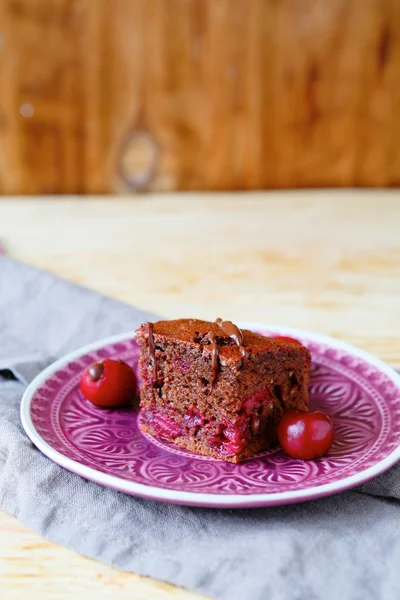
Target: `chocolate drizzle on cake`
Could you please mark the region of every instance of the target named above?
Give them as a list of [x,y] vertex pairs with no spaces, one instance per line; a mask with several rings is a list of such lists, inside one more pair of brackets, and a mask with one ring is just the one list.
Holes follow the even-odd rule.
[[219,368],[219,351],[218,346],[216,340],[214,336],[212,336],[211,340],[211,352],[212,378],[212,385],[213,387],[217,379]]
[[148,322],[148,326],[149,346],[149,353],[152,359],[153,365],[153,377],[155,383],[157,380],[157,366],[155,352],[155,347],[153,331],[154,327],[154,323]]
[[[243,345],[244,339],[242,331],[231,321],[225,321],[219,318],[214,322],[223,330],[224,334],[233,339],[239,348],[243,359],[248,358],[249,354],[248,350]],[[213,387],[217,379],[219,370],[219,350],[216,337],[210,332],[212,359],[212,384],[211,388]],[[240,365],[243,366],[243,361]]]
[[237,345],[238,345],[243,358],[248,358],[248,352],[243,345],[244,340],[242,331],[231,321],[225,321],[220,318],[216,319],[216,323],[230,338],[234,340]]

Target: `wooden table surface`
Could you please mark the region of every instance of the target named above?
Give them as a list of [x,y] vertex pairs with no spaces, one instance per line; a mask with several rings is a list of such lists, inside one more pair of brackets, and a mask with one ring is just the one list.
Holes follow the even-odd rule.
[[[400,368],[400,195],[399,191],[315,192],[258,194],[146,196],[120,199],[115,197],[90,199],[6,198],[0,201],[0,240],[12,256],[125,301],[171,317],[194,316],[210,319],[220,316],[236,320],[255,320],[292,325],[335,336],[364,348],[396,367]],[[88,600],[103,598],[139,600],[194,599],[198,596],[171,586],[117,571],[49,543],[28,531],[12,517],[0,512],[0,597],[9,600],[65,600],[73,597]]]

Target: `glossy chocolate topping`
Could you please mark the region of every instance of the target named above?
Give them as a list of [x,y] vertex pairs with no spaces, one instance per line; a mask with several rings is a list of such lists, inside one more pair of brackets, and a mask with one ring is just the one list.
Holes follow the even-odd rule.
[[152,359],[153,365],[153,377],[155,383],[157,380],[157,366],[155,352],[155,346],[153,332],[154,324],[150,322],[148,322],[148,326],[149,346],[149,353]]
[[214,385],[217,379],[219,368],[219,353],[218,346],[216,340],[214,336],[212,336],[211,348],[212,356],[212,386]]
[[88,372],[92,381],[94,382],[99,381],[103,373],[104,369],[104,368],[103,364],[99,363],[94,363],[89,367]]
[[[225,321],[219,318],[215,322],[218,327],[221,328],[225,335],[231,338],[235,342],[239,349],[243,358],[247,358],[249,354],[248,350],[243,346],[244,338],[242,331],[231,321]],[[220,368],[219,353],[219,348],[217,342],[218,332],[217,335],[214,327],[214,331],[209,331],[209,338],[211,341],[210,345],[211,353],[212,381],[212,387],[217,380]],[[148,332],[149,354],[152,360],[153,366],[153,379],[155,385],[157,381],[157,364],[155,352],[156,348],[154,340],[154,324],[150,322],[147,323]],[[190,323],[194,322],[196,323],[207,325],[206,322],[192,320]],[[240,366],[244,366],[242,362]],[[185,322],[183,320],[179,322]]]
[[217,324],[225,333],[227,335],[233,339],[239,347],[241,353],[244,359],[248,356],[248,351],[244,348],[243,343],[243,335],[241,331],[235,324],[230,321],[225,321],[220,318],[216,319]]

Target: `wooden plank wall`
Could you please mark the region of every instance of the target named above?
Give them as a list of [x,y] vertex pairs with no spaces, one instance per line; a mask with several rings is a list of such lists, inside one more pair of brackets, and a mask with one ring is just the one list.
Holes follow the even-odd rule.
[[0,193],[102,193],[135,190],[215,190],[347,186],[392,186],[400,184],[400,0],[0,0]]

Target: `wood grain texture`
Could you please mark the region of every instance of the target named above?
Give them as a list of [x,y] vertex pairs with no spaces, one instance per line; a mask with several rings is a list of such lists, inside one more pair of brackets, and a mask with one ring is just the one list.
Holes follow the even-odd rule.
[[[5,0],[0,5],[0,193],[95,193],[124,192],[141,187],[152,190],[218,190],[352,186],[395,186],[400,184],[400,2],[394,0],[190,0]],[[143,173],[154,158],[155,166],[149,181]],[[128,180],[120,174],[138,176]]]
[[12,199],[0,201],[0,239],[11,254],[18,258],[125,301],[174,318],[196,316],[213,320],[219,315],[235,320],[257,320],[287,324],[339,337],[368,349],[387,361],[400,367],[399,348],[400,314],[398,310],[400,291],[400,192],[322,191],[221,194],[142,195],[136,198],[56,199]]
[[[139,196],[136,200],[119,198],[9,199],[0,202],[0,239],[11,255],[79,283],[169,317],[195,316],[214,320],[218,315],[230,319],[281,323],[332,335],[358,345],[400,369],[400,312],[397,307],[400,294],[400,192],[316,192]],[[171,586],[114,570],[42,540],[12,518],[0,513],[0,597],[9,600],[70,600],[126,599],[135,600],[195,600],[198,596]]]

